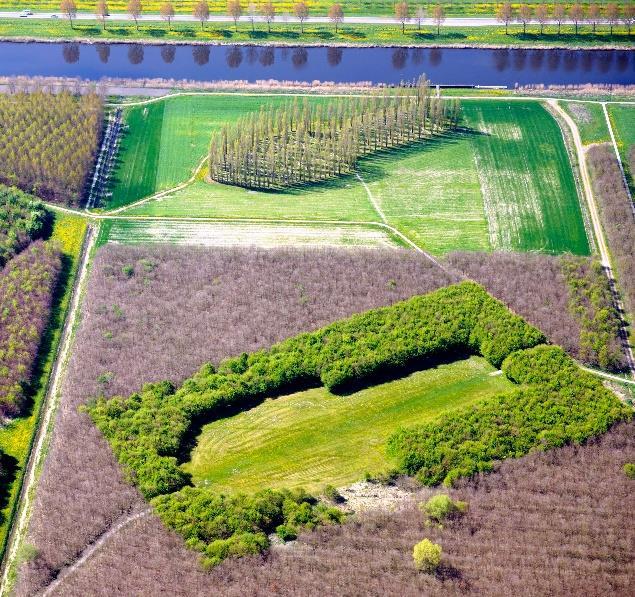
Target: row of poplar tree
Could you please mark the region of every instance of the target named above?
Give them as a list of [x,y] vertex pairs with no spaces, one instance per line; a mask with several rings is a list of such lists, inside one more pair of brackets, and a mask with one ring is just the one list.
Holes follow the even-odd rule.
[[428,81],[422,78],[414,88],[400,88],[388,93],[376,93],[353,98],[341,98],[327,104],[294,101],[276,110],[262,108],[260,112],[243,118],[232,126],[226,126],[211,138],[209,165],[210,178],[222,183],[257,189],[276,189],[322,181],[353,171],[357,160],[362,156],[419,141],[457,126],[461,107],[457,100],[442,100],[431,93]]

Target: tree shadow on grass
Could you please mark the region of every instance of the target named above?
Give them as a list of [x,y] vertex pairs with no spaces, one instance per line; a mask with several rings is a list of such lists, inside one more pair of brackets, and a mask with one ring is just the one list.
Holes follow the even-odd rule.
[[[373,182],[383,179],[390,175],[390,171],[394,166],[396,160],[427,152],[434,151],[444,146],[456,143],[469,136],[483,135],[480,131],[466,127],[460,127],[456,129],[440,134],[426,140],[418,141],[399,147],[381,149],[358,160],[356,169],[361,175],[366,183]],[[348,173],[322,181],[309,182],[278,190],[263,189],[260,192],[289,196],[300,196],[308,191],[315,192],[326,192],[343,190],[359,183],[355,173]]]
[[439,35],[437,35],[436,30],[431,32],[421,31],[417,31],[412,34],[413,39],[417,41],[450,41],[465,40],[468,36],[463,33],[455,31],[441,31]]
[[[196,447],[200,435],[204,426],[215,421],[232,417],[258,406],[268,399],[276,399],[280,397],[299,392],[323,387],[321,380],[310,376],[306,376],[280,388],[276,391],[244,398],[232,404],[225,404],[216,408],[212,413],[203,414],[192,420],[187,432],[183,437],[176,458],[180,464],[190,461],[192,452]],[[340,396],[347,396],[365,389],[378,385],[392,382],[417,372],[436,368],[442,365],[447,365],[470,358],[474,353],[463,347],[456,346],[445,351],[423,357],[411,359],[398,366],[383,366],[378,370],[370,374],[346,384],[330,393]]]

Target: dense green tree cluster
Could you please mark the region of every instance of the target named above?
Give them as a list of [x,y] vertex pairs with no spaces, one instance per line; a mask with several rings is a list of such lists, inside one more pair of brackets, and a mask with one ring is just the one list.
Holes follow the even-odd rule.
[[510,352],[545,342],[542,333],[511,312],[476,283],[464,282],[421,296],[417,296],[389,307],[372,310],[335,323],[312,333],[302,334],[261,351],[227,360],[216,371],[211,364],[205,365],[177,391],[169,382],[150,384],[128,398],[100,399],[90,405],[89,411],[94,421],[110,442],[121,464],[147,498],[177,490],[188,482],[188,478],[178,465],[177,454],[193,420],[210,419],[223,415],[224,408],[248,408],[260,399],[302,387],[323,385],[334,391],[345,390],[371,380],[374,376],[401,372],[439,358],[449,359],[468,352],[480,353],[497,367]]
[[471,407],[445,415],[431,423],[398,431],[389,440],[389,451],[399,458],[401,469],[427,485],[442,483],[451,485],[455,479],[491,470],[495,461],[522,456],[536,449],[545,450],[573,442],[578,443],[607,431],[614,423],[632,417],[632,410],[627,407],[595,377],[581,370],[571,358],[558,347],[538,346],[511,354],[503,363],[503,370],[509,379],[524,386],[508,393],[485,400]]
[[15,188],[11,188],[0,184],[0,268],[4,266],[8,260],[23,249],[43,232],[47,217],[47,212],[42,203],[35,198],[24,193]]
[[394,93],[363,95],[357,98],[341,98],[326,105],[297,101],[277,110],[261,109],[260,113],[247,116],[232,126],[226,126],[212,137],[209,158],[209,170],[211,179],[224,183],[251,188],[278,189],[295,185],[317,182],[351,172],[360,156],[422,140],[456,125],[459,117],[459,103],[454,100],[442,100],[431,95],[427,80],[422,79],[415,89],[398,88]]
[[0,181],[17,186],[44,198],[69,204],[79,201],[97,152],[102,126],[102,98],[95,94],[86,94],[78,97],[66,91],[55,94],[40,90],[32,92],[19,92],[0,95]]
[[619,316],[613,304],[613,297],[601,264],[597,260],[590,264],[587,259],[569,255],[562,258],[561,267],[569,288],[569,309],[580,322],[580,358],[585,362],[597,363],[601,368],[618,370],[623,367],[623,355],[620,344],[616,340],[619,336],[620,321]]
[[252,495],[227,496],[215,494],[209,490],[189,487],[185,487],[180,491],[155,498],[152,503],[156,511],[166,525],[174,529],[184,537],[187,546],[203,553],[203,564],[208,567],[216,565],[227,557],[261,553],[269,546],[269,534],[276,532],[280,537],[294,538],[301,529],[311,529],[320,524],[339,523],[344,516],[341,510],[318,503],[313,497],[301,491],[275,490],[267,489]]
[[40,338],[48,323],[54,293],[62,264],[60,250],[50,243],[36,241],[21,253],[9,261],[0,274],[0,415],[17,415],[23,405],[40,344]]

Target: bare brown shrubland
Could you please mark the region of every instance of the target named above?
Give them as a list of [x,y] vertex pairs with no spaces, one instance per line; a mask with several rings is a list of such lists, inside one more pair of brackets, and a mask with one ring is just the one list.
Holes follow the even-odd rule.
[[610,248],[619,279],[618,283],[623,296],[625,307],[632,314],[635,310],[635,212],[628,192],[625,187],[619,166],[613,150],[609,144],[591,146],[587,154],[591,171],[594,193],[598,199],[603,226],[607,234]]
[[579,356],[580,323],[568,312],[568,294],[567,285],[558,257],[547,255],[498,252],[489,254],[485,253],[457,252],[448,255],[447,260],[453,267],[481,284],[492,294],[504,302],[517,313],[542,330],[552,343],[558,344],[575,357]]
[[[39,486],[29,540],[39,549],[39,556],[27,569],[19,592],[29,593],[46,583],[53,573],[73,560],[91,542],[121,516],[144,503],[136,490],[124,482],[109,446],[85,414],[77,412],[77,407],[96,395],[128,394],[140,388],[143,383],[168,378],[177,383],[190,376],[202,363],[261,348],[298,333],[317,328],[348,315],[430,291],[457,281],[431,262],[411,252],[326,250],[318,251],[267,251],[252,249],[219,251],[197,248],[108,246],[98,252],[84,304],[84,321],[75,344],[49,455]],[[194,553],[186,556],[196,561]]]
[[[452,490],[452,497],[470,502],[467,514],[442,529],[425,526],[421,512],[413,502],[396,512],[371,512],[340,527],[326,527],[302,536],[295,544],[275,550],[267,556],[227,561],[210,573],[204,573],[176,534],[164,529],[156,518],[139,519],[121,531],[59,587],[58,593],[67,596],[102,595],[216,595],[241,596],[264,595],[450,595],[463,594],[540,596],[545,595],[628,596],[635,571],[634,534],[629,506],[634,482],[623,473],[623,463],[635,459],[635,425],[623,424],[584,446],[571,446],[508,461],[499,466],[497,471]],[[442,545],[444,556],[438,576],[417,573],[412,564],[412,546],[425,536]]]
[[[132,247],[109,245],[98,252],[84,304],[84,320],[74,348],[53,441],[39,488],[29,539],[40,555],[23,568],[18,594],[30,594],[49,583],[59,569],[73,562],[79,553],[114,523],[146,505],[136,491],[124,482],[110,448],[85,415],[77,413],[76,407],[100,392],[107,396],[132,393],[147,381],[168,378],[180,383],[205,361],[217,362],[226,356],[254,350],[352,314],[444,286],[457,280],[424,258],[410,252],[328,250],[312,251],[215,250],[179,247]],[[186,549],[181,538],[166,529],[155,516],[144,517],[123,528],[59,586],[58,595],[198,595],[214,593],[233,595],[266,594],[453,594],[476,582],[465,574],[479,565],[477,556],[461,578],[453,578],[449,568],[444,582],[415,575],[411,562],[412,546],[423,537],[420,516],[413,507],[400,516],[377,515],[328,534],[309,535],[293,549],[274,553],[267,559],[250,559],[225,565],[209,574],[202,571],[195,553]],[[471,255],[452,256],[449,261],[482,283],[519,313],[545,329],[555,343],[580,334],[567,312],[567,288],[555,258],[536,256]],[[445,536],[440,539],[454,566],[456,552]],[[500,584],[511,574],[509,567],[501,572]],[[456,544],[469,540],[466,534]]]

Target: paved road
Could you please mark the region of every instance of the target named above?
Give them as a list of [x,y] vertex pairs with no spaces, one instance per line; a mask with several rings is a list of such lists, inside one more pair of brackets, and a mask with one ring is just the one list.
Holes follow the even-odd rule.
[[[465,17],[463,18],[447,18],[443,24],[444,27],[467,27],[490,26],[503,26],[493,17]],[[400,26],[392,16],[349,16],[344,18],[343,24],[373,24],[377,25],[388,24]],[[38,12],[33,15],[25,18],[23,20],[51,19],[53,15],[63,18],[62,13]],[[298,19],[293,16],[278,14],[274,23],[299,23]],[[209,22],[214,23],[223,23],[232,22],[231,18],[226,15],[210,15]],[[192,15],[178,14],[173,18],[173,22],[199,22]],[[331,23],[327,16],[314,16],[306,19],[304,23]],[[124,13],[116,13],[111,15],[108,20],[117,21],[133,21],[131,17]],[[140,16],[139,21],[161,21],[160,14],[147,14]],[[0,12],[0,18],[19,18],[20,11]],[[78,13],[76,20],[95,20],[95,15],[91,13]],[[422,19],[422,26],[436,26],[432,19]],[[250,22],[248,15],[244,15],[240,18],[240,22]],[[410,27],[416,27],[416,21],[412,18],[409,23]],[[256,22],[263,23],[264,19],[260,17],[255,17]]]

